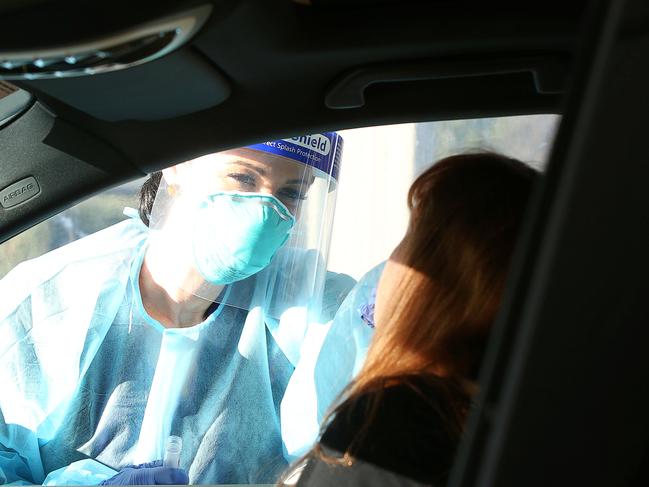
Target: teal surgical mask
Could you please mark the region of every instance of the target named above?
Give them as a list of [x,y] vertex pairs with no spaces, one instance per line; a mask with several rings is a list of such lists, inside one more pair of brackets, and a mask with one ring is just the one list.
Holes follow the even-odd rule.
[[258,272],[267,266],[277,251],[286,241],[295,222],[295,218],[275,196],[256,193],[234,192],[221,192],[209,196],[200,204],[193,229],[193,248],[195,265],[206,281],[218,285],[226,285],[246,278]]

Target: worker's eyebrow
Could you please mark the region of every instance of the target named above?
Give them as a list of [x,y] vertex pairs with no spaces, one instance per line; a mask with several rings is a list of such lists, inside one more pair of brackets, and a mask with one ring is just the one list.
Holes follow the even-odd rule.
[[[267,170],[263,165],[259,164],[252,163],[246,160],[236,159],[229,162],[228,165],[242,165],[251,169],[259,173],[263,177],[267,176]],[[298,178],[285,181],[284,184],[291,185],[301,185],[305,184],[310,186],[315,180],[315,176],[311,175],[307,182],[307,178]]]
[[227,164],[230,165],[242,165],[247,167],[259,173],[260,175],[265,176],[267,175],[267,172],[263,166],[254,164],[244,160],[237,159],[232,161]]

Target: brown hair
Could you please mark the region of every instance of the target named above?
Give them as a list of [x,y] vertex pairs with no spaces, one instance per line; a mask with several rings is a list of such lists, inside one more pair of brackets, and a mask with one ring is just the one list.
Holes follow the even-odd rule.
[[[410,219],[406,235],[390,259],[415,271],[398,284],[399,294],[388,297],[384,305],[384,322],[378,322],[363,368],[341,396],[341,401],[323,423],[323,432],[332,417],[353,407],[363,397],[370,406],[356,437],[345,453],[343,463],[348,462],[373,421],[373,410],[380,403],[383,389],[392,385],[405,385],[416,391],[423,380],[439,392],[434,410],[448,423],[443,426],[459,440],[472,394],[466,385],[475,381],[489,334],[500,305],[510,261],[527,204],[537,172],[519,161],[491,153],[472,153],[452,156],[439,161],[422,174],[411,186],[408,196]],[[330,461],[317,444],[311,454]]]
[[492,153],[478,153],[452,156],[439,161],[420,176],[411,186],[408,196],[408,205],[411,213],[407,234],[390,259],[417,271],[401,284],[399,295],[391,297],[386,305],[390,313],[386,323],[379,323],[363,368],[349,394],[356,393],[377,378],[444,371],[444,375],[450,378],[476,380],[486,340],[499,308],[511,257],[535,177],[536,171],[516,160]]

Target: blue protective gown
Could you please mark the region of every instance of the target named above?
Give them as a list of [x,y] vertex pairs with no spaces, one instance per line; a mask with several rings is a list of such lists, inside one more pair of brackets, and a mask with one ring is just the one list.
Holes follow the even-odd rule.
[[[66,467],[77,460],[94,459],[116,470],[130,464],[163,458],[164,440],[171,434],[183,437],[180,465],[188,471],[190,483],[272,483],[287,464],[286,433],[282,428],[282,401],[294,369],[301,359],[301,341],[311,333],[306,326],[291,328],[290,312],[284,321],[266,317],[267,305],[252,297],[249,311],[221,303],[204,322],[190,328],[166,329],[144,312],[137,279],[146,246],[147,228],[133,218],[20,265],[0,283],[0,483],[42,483],[52,471],[47,483],[63,484],[86,483],[109,476],[110,470],[96,463],[96,471],[106,470],[102,477],[85,477]],[[311,326],[325,331],[334,313],[355,281],[347,276],[327,273],[319,321]]]
[[[324,418],[345,387],[360,370],[364,362],[374,331],[362,318],[361,308],[368,304],[374,304],[375,298],[374,293],[385,264],[381,263],[365,274],[348,294],[336,312],[333,320],[322,327],[312,327],[306,335],[302,344],[302,357],[289,382],[282,404],[282,428],[285,448],[295,456],[303,455],[318,436]],[[291,421],[295,417],[300,417],[300,421]]]
[[346,386],[362,368],[369,347],[374,333],[374,328],[368,325],[361,317],[361,308],[368,303],[374,303],[376,291],[381,274],[385,266],[384,261],[366,273],[347,296],[337,312],[323,343],[316,353],[317,359],[314,369],[315,392],[318,422],[321,423],[332,405]]

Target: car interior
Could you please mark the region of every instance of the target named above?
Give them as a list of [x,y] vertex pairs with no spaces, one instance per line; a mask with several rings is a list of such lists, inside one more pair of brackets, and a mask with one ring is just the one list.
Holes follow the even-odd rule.
[[643,0],[515,3],[503,0],[187,0],[130,1],[22,0],[0,2],[0,245],[94,195],[141,178],[154,171],[210,153],[303,134],[408,124],[539,115],[554,116],[558,127],[515,255],[506,295],[481,374],[481,392],[454,465],[449,486],[647,485],[649,448],[649,314],[645,303],[649,290],[649,149],[645,141],[649,120],[649,3]]

